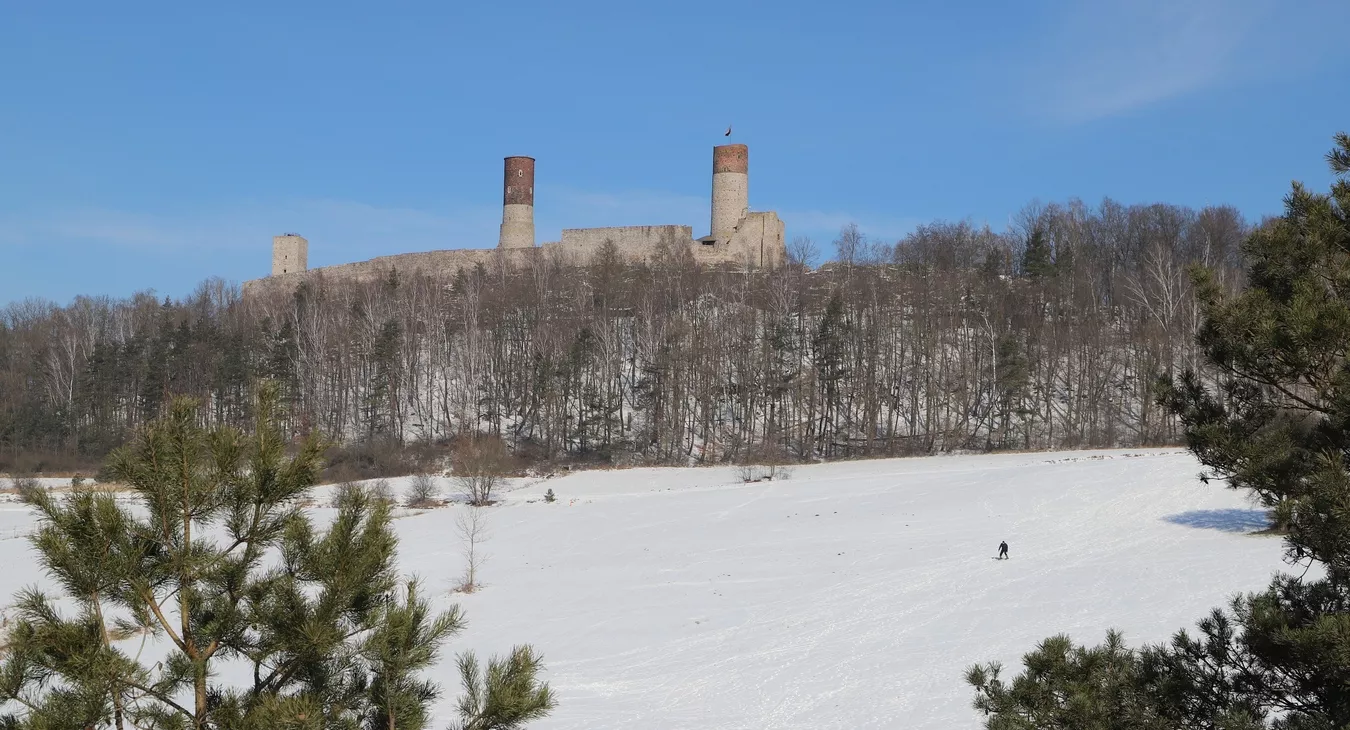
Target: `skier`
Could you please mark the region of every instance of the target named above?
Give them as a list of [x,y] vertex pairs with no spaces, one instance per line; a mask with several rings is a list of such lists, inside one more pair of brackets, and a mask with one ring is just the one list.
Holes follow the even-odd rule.
[[1005,540],[999,544],[999,554],[998,559],[1008,559],[1008,546]]

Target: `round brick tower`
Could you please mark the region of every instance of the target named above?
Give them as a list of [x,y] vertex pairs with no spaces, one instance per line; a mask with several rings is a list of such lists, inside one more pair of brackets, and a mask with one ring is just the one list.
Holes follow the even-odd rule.
[[731,144],[713,147],[713,169],[710,235],[720,242],[730,240],[737,226],[748,211],[748,147],[743,144]]
[[504,200],[503,215],[499,239],[499,248],[532,248],[535,244],[535,232],[533,216],[533,196],[535,169],[535,161],[532,157],[514,156],[504,158]]

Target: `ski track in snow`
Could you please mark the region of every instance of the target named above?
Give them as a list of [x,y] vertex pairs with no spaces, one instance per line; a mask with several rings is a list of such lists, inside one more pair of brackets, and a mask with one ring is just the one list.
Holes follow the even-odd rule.
[[[454,663],[457,653],[502,654],[520,642],[539,648],[561,705],[531,730],[609,729],[979,728],[964,670],[974,662],[1001,661],[1009,678],[1020,671],[1020,657],[1047,636],[1064,631],[1080,642],[1098,644],[1109,627],[1123,629],[1130,644],[1166,640],[1238,591],[1261,589],[1282,565],[1279,539],[1240,533],[1257,522],[1242,494],[1197,481],[1198,463],[1182,451],[1172,449],[933,457],[799,466],[787,481],[737,483],[734,468],[616,470],[516,481],[489,512],[483,590],[470,596],[449,593],[463,566],[453,524],[458,505],[397,518],[402,571],[425,578],[441,609],[457,602],[466,612],[468,628],[445,647],[433,675],[445,687],[434,726],[447,725],[460,689]],[[0,601],[44,579],[23,539],[0,539]],[[0,498],[0,538],[32,529],[33,519],[22,505]],[[992,560],[1003,539],[1010,543],[1010,561]],[[541,501],[549,487],[558,495],[556,504]]]

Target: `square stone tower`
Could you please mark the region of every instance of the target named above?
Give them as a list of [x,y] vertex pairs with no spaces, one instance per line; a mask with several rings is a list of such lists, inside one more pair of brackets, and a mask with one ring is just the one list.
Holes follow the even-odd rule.
[[307,240],[297,234],[285,234],[273,237],[272,276],[290,273],[307,271]]

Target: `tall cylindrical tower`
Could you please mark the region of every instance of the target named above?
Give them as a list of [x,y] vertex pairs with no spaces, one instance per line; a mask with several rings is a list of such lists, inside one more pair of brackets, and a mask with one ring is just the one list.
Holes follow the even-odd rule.
[[533,196],[535,169],[535,161],[532,157],[514,156],[505,158],[503,215],[499,239],[499,248],[532,248],[535,244],[535,232],[533,216]]
[[718,241],[730,240],[737,226],[748,211],[748,147],[743,144],[731,144],[713,147],[713,169],[710,235]]

